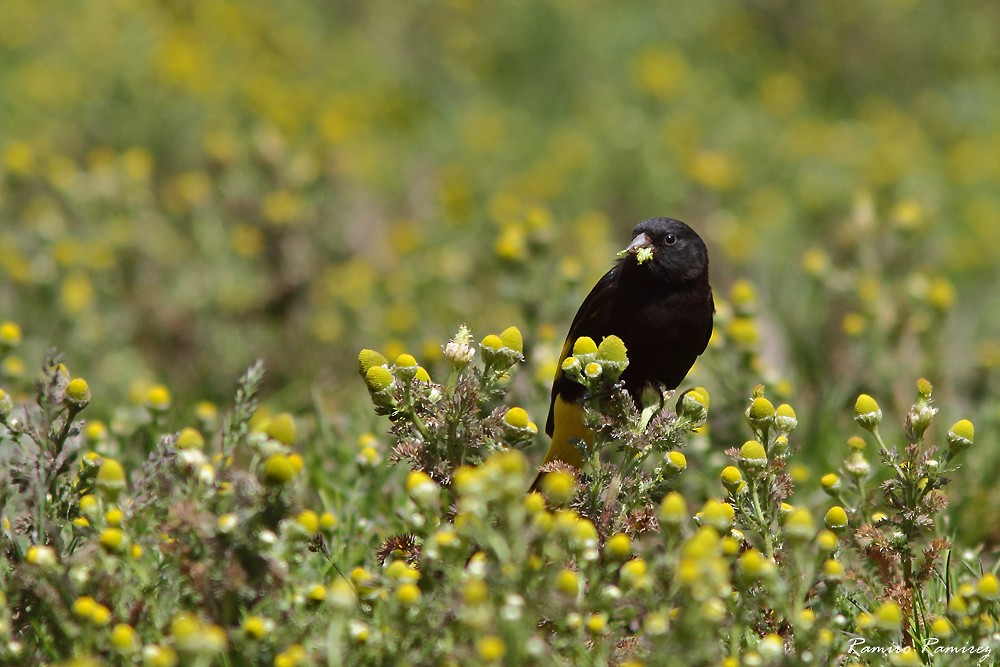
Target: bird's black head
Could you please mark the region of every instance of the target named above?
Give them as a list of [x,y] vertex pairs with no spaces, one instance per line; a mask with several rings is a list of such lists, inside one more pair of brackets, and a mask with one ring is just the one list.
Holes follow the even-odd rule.
[[628,271],[647,271],[659,280],[674,283],[685,283],[707,280],[708,270],[708,253],[704,242],[694,230],[683,222],[669,218],[651,218],[637,225],[632,232],[633,240],[623,252],[623,268]]

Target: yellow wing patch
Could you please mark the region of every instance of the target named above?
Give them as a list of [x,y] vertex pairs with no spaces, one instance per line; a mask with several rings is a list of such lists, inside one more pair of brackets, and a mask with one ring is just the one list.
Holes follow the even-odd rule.
[[583,461],[578,448],[575,443],[582,440],[589,446],[593,445],[594,432],[585,425],[583,406],[576,402],[563,400],[561,396],[556,396],[554,403],[554,427],[551,445],[542,464],[558,460],[578,468],[582,467]]

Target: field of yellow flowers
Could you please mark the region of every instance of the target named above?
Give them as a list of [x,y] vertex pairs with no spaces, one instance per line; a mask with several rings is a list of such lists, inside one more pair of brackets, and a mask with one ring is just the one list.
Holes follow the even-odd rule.
[[[663,665],[991,664],[1000,648],[998,608],[1000,332],[1000,5],[990,1],[890,0],[844,5],[767,0],[652,4],[561,0],[390,2],[127,0],[93,2],[5,0],[0,34],[0,665],[567,664]],[[565,331],[589,287],[608,269],[636,222],[660,214],[687,220],[708,243],[718,311],[710,347],[663,411],[637,411],[614,386],[628,357],[603,340],[580,346],[596,443],[583,470],[550,473],[540,494],[526,494],[547,442],[540,430]]]

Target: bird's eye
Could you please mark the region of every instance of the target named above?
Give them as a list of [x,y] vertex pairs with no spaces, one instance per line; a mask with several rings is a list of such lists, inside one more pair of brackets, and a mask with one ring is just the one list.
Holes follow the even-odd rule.
[[672,245],[676,243],[677,239],[677,237],[672,234],[668,234],[665,238],[664,240],[667,245]]

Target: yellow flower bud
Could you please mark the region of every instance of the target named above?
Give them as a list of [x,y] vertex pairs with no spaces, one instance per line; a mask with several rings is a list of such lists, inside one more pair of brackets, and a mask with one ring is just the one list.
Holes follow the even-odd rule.
[[373,367],[380,366],[384,366],[388,364],[388,360],[382,355],[374,350],[366,349],[362,349],[358,356],[359,372],[363,378],[367,378],[369,370]]
[[366,383],[370,391],[378,393],[387,389],[393,384],[394,379],[390,371],[382,365],[378,366],[372,366],[367,372],[365,378]]
[[808,509],[793,509],[784,522],[784,529],[785,533],[791,540],[804,541],[812,538],[816,531],[815,522],[811,513]]
[[241,623],[241,628],[246,636],[252,639],[259,640],[264,638],[268,632],[266,620],[258,616],[249,616]]
[[523,354],[523,338],[519,329],[512,325],[500,333],[499,337],[503,346],[520,354]]
[[840,532],[846,529],[848,525],[848,517],[846,511],[841,506],[834,506],[828,510],[825,519],[825,524],[828,529],[835,532]]
[[740,556],[737,562],[737,570],[745,579],[756,580],[770,578],[776,571],[774,562],[755,549],[749,549]]
[[299,513],[296,519],[296,521],[306,534],[313,535],[319,531],[319,517],[314,511],[307,509]]
[[659,517],[660,522],[665,526],[676,528],[689,518],[688,510],[686,502],[681,494],[673,490],[665,496],[661,502]]
[[121,491],[125,489],[127,484],[125,471],[123,467],[117,460],[109,458],[104,458],[96,477],[96,487],[108,497],[112,499],[117,498]]
[[765,447],[758,441],[752,440],[744,442],[739,451],[739,462],[744,471],[750,474],[756,474],[763,470],[767,465],[767,457]]
[[855,421],[861,426],[867,430],[874,430],[879,424],[882,418],[882,413],[877,403],[874,398],[867,394],[860,394],[856,401],[854,410],[855,414]]
[[125,654],[135,653],[141,647],[141,643],[137,634],[134,628],[127,624],[116,624],[112,630],[109,638],[112,645],[117,652]]
[[263,481],[267,484],[273,486],[280,486],[289,483],[295,477],[295,469],[287,456],[280,454],[273,454],[265,461],[262,472]]
[[396,590],[395,594],[396,598],[402,605],[407,607],[416,605],[420,601],[421,593],[419,588],[416,584],[410,583],[402,583]]
[[395,362],[395,366],[399,369],[416,369],[418,365],[417,361],[412,355],[403,353],[398,356]]
[[575,493],[576,489],[576,481],[574,477],[571,473],[560,470],[547,473],[544,477],[541,484],[543,493],[553,503],[557,505],[561,505],[570,501]]
[[723,485],[731,494],[736,492],[743,483],[743,478],[741,473],[737,467],[733,466],[726,466],[723,470],[720,476]]
[[700,514],[701,520],[704,525],[710,526],[721,532],[728,531],[733,525],[735,518],[735,510],[733,506],[728,503],[713,499],[709,499],[703,506]]
[[100,533],[99,540],[102,546],[109,552],[117,552],[123,549],[127,543],[124,533],[120,529],[114,528],[107,528]]
[[528,413],[522,408],[518,407],[515,407],[508,410],[504,415],[503,420],[506,424],[515,428],[522,429],[527,428],[529,423]]
[[991,602],[1000,599],[1000,579],[995,575],[991,573],[987,573],[976,583],[976,594],[982,599]]
[[605,545],[605,553],[611,558],[619,560],[628,557],[631,553],[631,540],[625,533],[617,533],[609,538]]
[[19,345],[22,339],[22,332],[20,326],[16,323],[10,321],[6,321],[0,324],[0,346],[11,347],[15,347]]
[[761,429],[769,427],[773,422],[775,415],[775,409],[773,405],[767,398],[761,396],[753,399],[751,404],[746,411],[746,418],[751,425],[756,428]]
[[479,656],[484,662],[497,662],[503,659],[506,653],[506,645],[500,637],[493,635],[486,635],[478,640],[476,644],[476,649]]
[[676,451],[672,451],[667,453],[664,459],[664,462],[668,470],[676,473],[685,470],[687,466],[686,458],[683,453]]
[[498,351],[504,347],[503,341],[498,335],[490,334],[483,338],[480,344],[482,349],[488,349],[494,351]]
[[576,572],[569,569],[562,569],[556,576],[554,583],[555,589],[560,593],[568,597],[576,597],[579,591],[579,580]]
[[577,357],[587,355],[596,355],[598,351],[597,345],[592,338],[586,336],[582,336],[575,341],[573,347],[573,355]]
[[265,432],[268,437],[278,441],[288,446],[294,445],[296,438],[296,427],[294,418],[290,413],[282,412],[272,418],[266,425]]
[[876,625],[881,629],[889,631],[898,631],[902,625],[903,617],[903,611],[896,602],[890,601],[885,601],[872,614]]
[[205,443],[204,436],[197,430],[190,427],[186,427],[180,431],[177,437],[175,445],[178,450],[202,449]]
[[831,558],[825,561],[822,567],[823,576],[828,580],[833,581],[838,581],[843,578],[844,572],[843,566],[836,560]]
[[70,381],[67,386],[65,392],[65,397],[67,401],[79,408],[81,408],[90,402],[91,395],[88,383],[83,378],[77,378]]
[[604,337],[597,351],[598,359],[616,363],[622,363],[627,362],[627,351],[623,341],[618,336],[612,335]]
[[964,419],[952,425],[947,434],[947,440],[949,447],[949,454],[952,455],[959,453],[967,449],[973,444],[974,438],[974,427],[971,421]]
[[145,397],[145,404],[147,408],[155,412],[164,412],[170,408],[172,399],[170,392],[164,385],[158,384],[149,388]]

